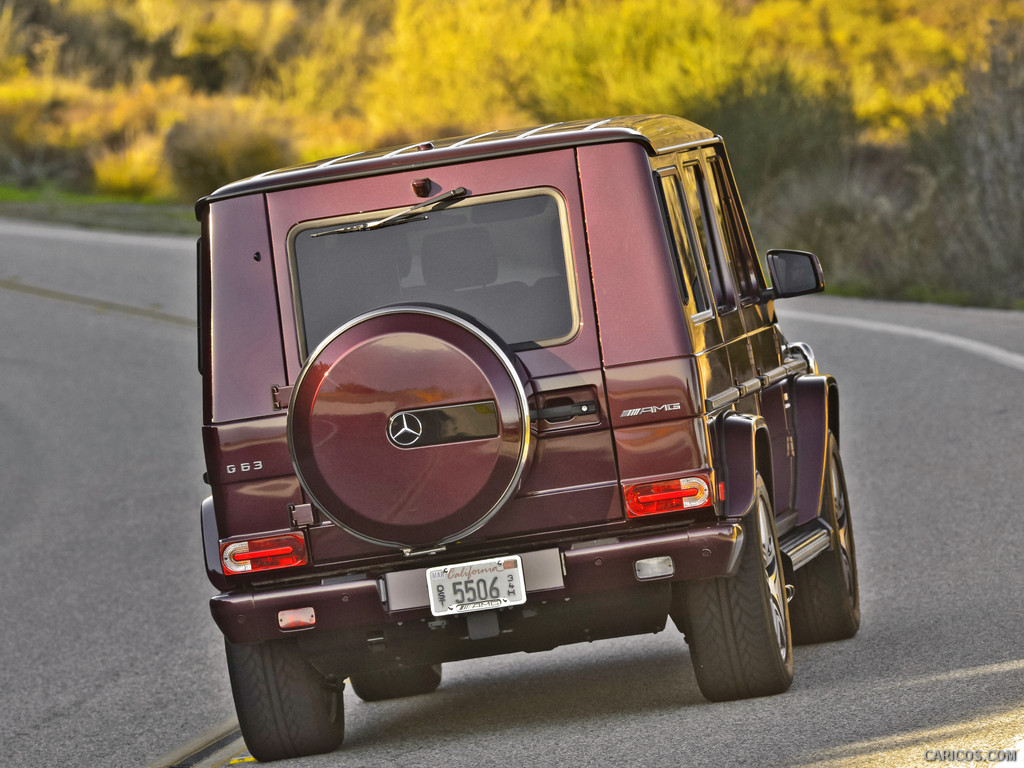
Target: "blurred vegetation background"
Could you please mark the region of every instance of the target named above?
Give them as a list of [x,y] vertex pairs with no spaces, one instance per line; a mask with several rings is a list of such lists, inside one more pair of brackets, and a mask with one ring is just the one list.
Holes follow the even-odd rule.
[[228,181],[276,167],[380,146],[544,122],[637,113],[678,113],[725,136],[759,247],[796,247],[820,253],[832,289],[864,295],[1024,308],[1024,0],[174,0],[0,0],[0,197],[24,190],[55,190],[143,201],[192,201]]

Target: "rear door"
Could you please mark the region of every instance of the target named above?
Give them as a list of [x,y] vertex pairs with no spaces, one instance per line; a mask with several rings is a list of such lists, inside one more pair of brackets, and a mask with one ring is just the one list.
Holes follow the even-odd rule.
[[[559,151],[487,160],[274,192],[267,197],[290,385],[294,383],[312,353],[336,328],[374,307],[408,304],[448,307],[497,333],[519,363],[533,413],[530,460],[516,495],[468,541],[601,524],[621,517],[596,328],[574,151]],[[400,224],[352,232],[348,230],[388,217],[420,202],[413,181],[421,187],[426,176],[435,195],[462,188],[466,194]],[[347,544],[334,533],[324,535],[321,550],[342,553]],[[457,479],[460,467],[437,467]]]

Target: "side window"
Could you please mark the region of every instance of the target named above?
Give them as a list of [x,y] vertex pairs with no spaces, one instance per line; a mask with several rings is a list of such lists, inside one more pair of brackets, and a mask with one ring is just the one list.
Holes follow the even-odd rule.
[[681,180],[686,203],[688,207],[696,241],[694,245],[706,268],[714,301],[721,311],[728,311],[735,308],[726,282],[725,273],[711,238],[708,219],[706,181],[700,166],[696,164],[688,164],[683,167]]
[[710,312],[712,307],[705,270],[697,268],[681,191],[679,187],[679,178],[674,173],[662,172],[660,177],[665,217],[671,231],[672,244],[683,282],[683,300],[687,302],[687,293],[693,299],[695,315]]
[[742,299],[756,299],[760,292],[758,273],[752,244],[744,226],[737,197],[724,163],[720,157],[710,156],[708,160],[712,175],[709,180],[709,188],[724,241],[723,246],[727,252],[727,258],[732,263],[738,291]]

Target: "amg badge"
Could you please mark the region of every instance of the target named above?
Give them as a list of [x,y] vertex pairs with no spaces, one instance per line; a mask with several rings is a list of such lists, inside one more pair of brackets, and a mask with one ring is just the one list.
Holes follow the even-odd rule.
[[620,414],[620,418],[632,417],[644,414],[651,414],[664,411],[676,411],[681,410],[681,403],[671,403],[658,406],[650,406],[625,410]]

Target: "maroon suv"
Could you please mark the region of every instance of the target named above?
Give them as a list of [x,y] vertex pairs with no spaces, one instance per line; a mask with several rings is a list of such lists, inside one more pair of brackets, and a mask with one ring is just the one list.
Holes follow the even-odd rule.
[[809,346],[787,342],[778,328],[772,300],[822,290],[821,270],[813,254],[770,250],[762,263],[757,258],[721,138],[680,117],[638,116],[483,134],[358,154],[265,174],[224,187],[200,202],[200,362],[204,385],[204,447],[212,495],[201,506],[206,568],[220,594],[212,599],[212,614],[223,633],[239,723],[249,749],[260,761],[332,750],[343,741],[345,684],[366,701],[427,693],[439,686],[443,662],[663,630],[669,617],[686,636],[698,684],[708,699],[723,700],[783,692],[793,680],[792,644],[851,637],[860,621],[853,534],[839,449],[839,398],[835,379],[819,372]]

